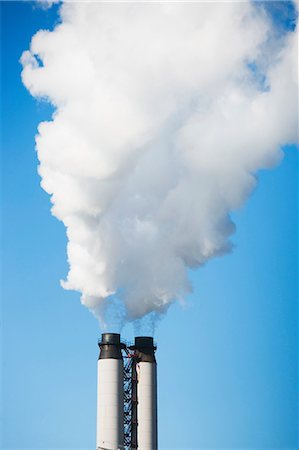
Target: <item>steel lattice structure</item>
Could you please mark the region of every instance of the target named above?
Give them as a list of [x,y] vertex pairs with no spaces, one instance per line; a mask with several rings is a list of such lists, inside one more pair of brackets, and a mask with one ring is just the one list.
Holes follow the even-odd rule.
[[124,448],[127,450],[131,450],[132,423],[132,373],[133,359],[129,353],[125,356],[124,371]]

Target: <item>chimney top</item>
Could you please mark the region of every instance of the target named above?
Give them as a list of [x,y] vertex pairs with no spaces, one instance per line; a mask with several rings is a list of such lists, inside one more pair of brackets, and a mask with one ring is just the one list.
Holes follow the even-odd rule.
[[156,362],[155,357],[155,353],[156,347],[154,343],[153,337],[143,336],[138,336],[140,337],[135,337],[135,345],[130,348],[134,349],[138,360],[142,362],[149,362],[154,363]]
[[120,343],[120,334],[114,333],[103,333],[102,336],[101,342],[102,344],[113,345],[119,345]]

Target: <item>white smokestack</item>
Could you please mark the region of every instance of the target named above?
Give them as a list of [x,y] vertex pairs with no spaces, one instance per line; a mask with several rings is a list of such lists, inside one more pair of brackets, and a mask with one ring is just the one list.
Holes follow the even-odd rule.
[[235,229],[229,214],[242,205],[257,183],[255,175],[261,168],[270,168],[282,158],[281,145],[297,140],[297,37],[295,32],[276,33],[262,5],[257,2],[127,2],[67,2],[60,7],[60,22],[53,31],[40,31],[33,37],[30,48],[22,57],[24,84],[34,96],[51,102],[55,109],[52,120],[39,125],[36,143],[42,187],[51,195],[52,212],[67,227],[69,272],[62,286],[82,292],[82,303],[103,319],[112,295],[123,301],[126,318],[131,321],[153,311],[164,311],[173,300],[182,298],[192,289],[188,280],[188,268],[194,268],[231,249],[230,237]]
[[123,362],[120,339],[120,334],[106,333],[102,335],[102,339],[100,343],[100,354],[98,362],[98,384],[97,407],[97,450],[116,450],[123,449],[124,443],[124,403],[123,380]]
[[141,450],[157,450],[158,446],[157,437],[157,366],[154,353],[155,349],[153,342],[153,338],[149,337],[135,337],[135,352],[137,360],[135,368],[137,375],[137,448]]

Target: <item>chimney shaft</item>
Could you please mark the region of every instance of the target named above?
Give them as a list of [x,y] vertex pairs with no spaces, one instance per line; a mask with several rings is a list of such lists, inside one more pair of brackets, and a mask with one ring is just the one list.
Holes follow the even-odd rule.
[[113,450],[122,449],[124,444],[124,416],[123,407],[124,403],[123,380],[123,369],[122,346],[119,334],[111,333],[104,333],[99,343],[100,351],[98,362],[98,384],[97,407],[97,450]]
[[155,350],[156,350],[152,337],[136,337],[134,347],[136,358],[136,364],[135,364],[137,379],[137,448],[141,450],[157,450],[157,368],[155,356]]

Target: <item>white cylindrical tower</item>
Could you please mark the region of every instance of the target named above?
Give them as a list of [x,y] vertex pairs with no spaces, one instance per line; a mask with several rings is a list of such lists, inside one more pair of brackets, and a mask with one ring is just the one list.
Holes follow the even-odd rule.
[[111,333],[104,333],[100,342],[99,341],[100,353],[98,363],[98,383],[97,406],[97,450],[114,450],[123,449],[124,443],[124,403],[123,380],[123,360],[121,351],[122,347],[119,334]]
[[152,337],[135,337],[135,346],[134,346],[136,355],[137,393],[137,446],[138,450],[157,450],[157,368],[155,356],[155,347]]

